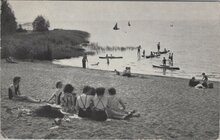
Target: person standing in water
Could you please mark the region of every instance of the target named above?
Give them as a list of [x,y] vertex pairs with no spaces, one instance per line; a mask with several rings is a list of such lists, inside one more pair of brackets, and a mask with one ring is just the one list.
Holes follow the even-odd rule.
[[107,63],[109,66],[110,61],[109,63],[109,59],[108,54],[106,54]]
[[153,56],[154,56],[153,52],[151,51],[150,55]]
[[173,54],[172,52],[170,58],[171,62],[173,62]]
[[160,42],[158,42],[157,47],[159,53],[160,50]]
[[82,64],[83,68],[86,68],[86,62],[88,62],[87,55],[85,54],[83,55]]
[[163,65],[166,65],[166,60],[164,56],[162,61],[163,63]]
[[141,45],[138,46],[138,50],[137,54],[140,55],[140,53]]
[[143,57],[145,57],[145,50],[143,50]]

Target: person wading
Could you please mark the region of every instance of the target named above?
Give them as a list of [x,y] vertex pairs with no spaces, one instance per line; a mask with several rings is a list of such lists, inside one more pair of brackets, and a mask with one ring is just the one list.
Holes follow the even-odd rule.
[[160,42],[158,42],[157,47],[159,53],[160,51]]

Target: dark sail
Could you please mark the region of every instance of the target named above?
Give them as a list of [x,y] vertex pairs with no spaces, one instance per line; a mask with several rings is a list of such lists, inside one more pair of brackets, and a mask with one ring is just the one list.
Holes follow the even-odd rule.
[[131,26],[130,21],[128,22],[128,26]]
[[115,30],[119,30],[118,26],[117,28],[117,22],[113,28]]

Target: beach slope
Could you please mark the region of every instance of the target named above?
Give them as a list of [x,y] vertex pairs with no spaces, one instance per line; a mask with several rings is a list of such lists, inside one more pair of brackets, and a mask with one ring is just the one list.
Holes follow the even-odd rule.
[[[2,59],[1,66],[1,131],[9,138],[43,138],[57,139],[90,138],[94,139],[113,138],[127,139],[131,138],[160,139],[217,139],[219,131],[219,82],[214,82],[214,89],[203,89],[199,90],[194,88],[188,87],[188,79],[164,77],[145,75],[137,75],[137,77],[123,77],[115,75],[113,72],[67,67],[52,64],[49,62],[20,62],[17,64],[10,64],[6,63]],[[127,121],[115,120],[111,120],[104,122],[97,122],[89,120],[79,119],[71,119],[69,123],[63,121],[61,126],[56,129],[49,129],[52,127],[53,119],[28,116],[24,115],[17,117],[18,113],[17,108],[24,107],[22,108],[33,109],[39,106],[39,104],[32,104],[25,102],[13,101],[8,99],[7,89],[13,77],[18,75],[22,77],[20,86],[22,94],[28,95],[35,98],[48,99],[54,91],[55,84],[59,79],[65,83],[71,83],[75,88],[77,94],[81,93],[84,85],[88,85],[96,87],[102,86],[108,88],[115,87],[118,95],[126,102],[127,109],[135,109],[139,111],[141,115],[139,118],[132,118]]]

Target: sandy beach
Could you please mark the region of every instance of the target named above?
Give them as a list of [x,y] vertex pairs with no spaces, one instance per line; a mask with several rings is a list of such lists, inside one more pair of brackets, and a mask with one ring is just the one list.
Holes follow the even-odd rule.
[[[9,64],[2,60],[1,65],[1,131],[9,138],[24,138],[28,139],[32,138],[36,139],[40,138],[57,139],[86,139],[90,138],[95,139],[111,138],[130,139],[135,139],[139,138],[148,139],[196,139],[203,140],[217,139],[219,134],[219,82],[214,82],[214,89],[197,89],[188,87],[188,79],[165,77],[146,75],[137,75],[132,78],[117,76],[114,72],[68,67],[52,64],[49,62],[41,62],[37,61],[33,63],[29,62],[20,62],[17,64]],[[75,93],[80,94],[84,85],[88,85],[96,87],[102,86],[108,88],[115,87],[118,95],[126,102],[127,109],[135,109],[139,111],[141,115],[139,118],[132,118],[127,121],[115,120],[111,120],[104,122],[98,122],[82,119],[72,119],[68,122],[63,121],[61,126],[56,129],[49,129],[52,127],[53,119],[29,116],[25,115],[18,117],[18,108],[22,107],[31,110],[41,105],[38,104],[9,100],[7,90],[12,81],[12,78],[17,75],[21,77],[20,89],[22,94],[31,96],[35,98],[48,99],[55,89],[55,84],[59,79],[65,83],[70,83],[76,88]]]

